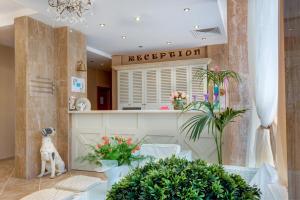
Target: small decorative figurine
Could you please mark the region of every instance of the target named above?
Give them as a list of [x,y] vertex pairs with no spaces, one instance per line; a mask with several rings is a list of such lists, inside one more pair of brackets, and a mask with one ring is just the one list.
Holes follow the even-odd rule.
[[43,136],[41,150],[40,148],[41,158],[41,172],[39,176],[37,177],[42,177],[51,173],[51,178],[55,178],[55,176],[58,176],[66,172],[65,165],[64,161],[62,160],[53,143],[52,144],[51,135],[55,135],[55,129],[50,127],[51,128],[45,128],[41,130],[42,136]]
[[72,96],[70,96],[69,99],[69,110],[72,110],[70,111],[75,110],[76,110],[75,101],[76,103],[76,97]]

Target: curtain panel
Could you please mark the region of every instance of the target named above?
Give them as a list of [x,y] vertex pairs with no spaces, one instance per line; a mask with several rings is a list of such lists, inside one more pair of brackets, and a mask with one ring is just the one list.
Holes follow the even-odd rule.
[[252,154],[250,157],[255,157],[253,165],[259,167],[265,163],[274,166],[274,157],[273,153],[275,149],[275,145],[271,145],[271,143],[275,143],[274,139],[275,129],[272,128],[275,117],[277,113],[278,101],[278,48],[279,44],[278,40],[279,34],[279,19],[278,0],[249,0],[248,31],[249,64],[252,69],[253,81],[254,84],[253,89],[253,93],[257,114],[260,120],[260,125],[256,130],[254,144],[250,145]]

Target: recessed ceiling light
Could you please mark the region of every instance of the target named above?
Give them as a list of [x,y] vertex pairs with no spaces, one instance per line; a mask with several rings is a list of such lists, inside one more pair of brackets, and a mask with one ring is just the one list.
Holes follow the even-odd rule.
[[100,24],[100,27],[105,27],[105,24]]
[[206,40],[208,38],[202,38],[202,40]]
[[173,43],[171,42],[167,42],[168,45],[171,45]]
[[185,13],[186,12],[188,12],[192,9],[188,8],[184,8]]
[[200,26],[199,25],[195,25],[194,28],[196,29],[200,29]]
[[142,19],[138,16],[134,18],[136,19],[135,20],[138,22]]
[[127,37],[126,36],[122,36],[122,39],[126,39]]
[[142,48],[144,47],[141,45],[137,47]]

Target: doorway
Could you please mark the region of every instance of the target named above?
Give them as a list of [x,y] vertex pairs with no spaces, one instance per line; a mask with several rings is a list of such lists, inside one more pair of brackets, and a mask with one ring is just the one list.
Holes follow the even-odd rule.
[[112,108],[112,99],[111,94],[112,96],[111,88],[105,87],[97,87],[97,109],[100,110],[111,110]]

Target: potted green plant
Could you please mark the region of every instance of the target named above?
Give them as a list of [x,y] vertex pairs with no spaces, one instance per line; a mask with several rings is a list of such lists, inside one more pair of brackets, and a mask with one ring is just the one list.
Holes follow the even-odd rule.
[[181,159],[174,157],[146,164],[144,167],[135,169],[129,174],[116,184],[112,188],[108,193],[106,199],[109,200],[125,200],[142,199],[146,200],[150,199],[157,200],[167,200],[171,199],[182,200],[198,200],[202,199],[219,200],[225,199],[238,200],[256,200],[260,199],[260,190],[256,187],[252,187],[246,183],[247,182],[238,175],[225,172],[222,166],[213,164],[212,165],[200,160],[190,162],[184,159]]
[[196,110],[201,111],[201,114],[196,115],[187,120],[180,128],[181,132],[186,132],[190,139],[195,141],[199,139],[202,134],[207,130],[209,134],[213,136],[215,144],[217,149],[218,163],[222,165],[222,144],[225,127],[232,122],[234,122],[234,119],[242,115],[247,110],[243,109],[235,109],[228,107],[222,110],[219,101],[220,89],[222,89],[223,85],[231,79],[236,81],[240,81],[240,77],[236,72],[229,70],[219,70],[217,66],[217,68],[209,70],[210,69],[200,69],[196,74],[196,78],[202,80],[206,77],[209,84],[212,84],[214,88],[214,102],[209,102],[207,98],[205,101],[196,101],[192,102],[186,106],[183,110],[184,113],[190,110]]
[[105,136],[106,137],[102,137],[103,142],[101,144],[91,145],[89,146],[91,150],[87,155],[82,158],[82,161],[87,161],[91,163],[101,167],[102,168],[95,170],[98,171],[104,172],[108,179],[108,185],[110,186],[117,182],[124,176],[129,173],[130,169],[136,166],[138,164],[134,163],[144,158],[142,156],[135,153],[140,149],[140,145],[137,143],[133,143],[132,138],[127,139],[119,136],[111,137],[110,138]]
[[172,91],[171,97],[172,103],[174,107],[174,110],[181,110],[186,106],[187,100],[187,96],[185,92],[177,91],[173,92]]

